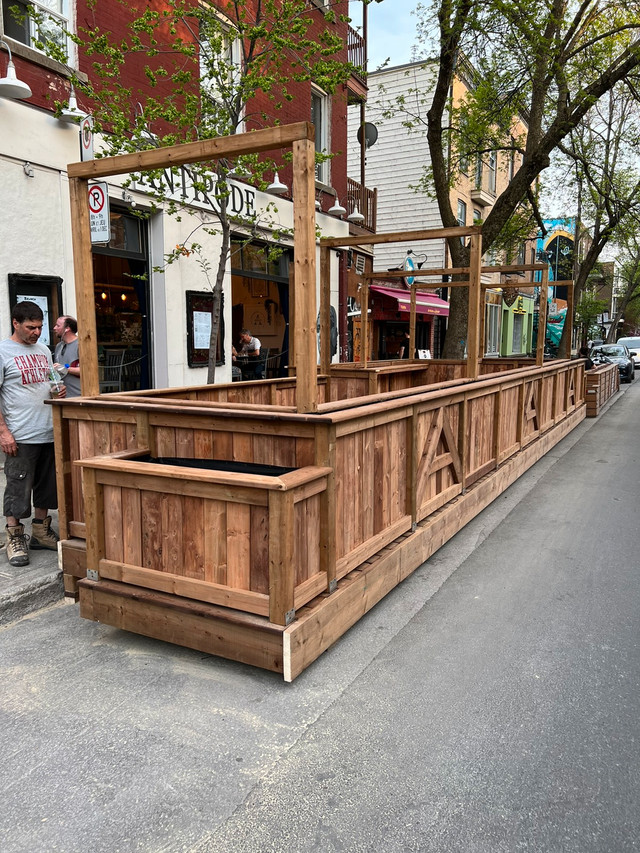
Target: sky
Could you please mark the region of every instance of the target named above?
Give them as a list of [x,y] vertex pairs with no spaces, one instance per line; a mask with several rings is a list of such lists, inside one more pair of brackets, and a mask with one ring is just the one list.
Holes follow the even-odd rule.
[[[368,67],[370,71],[376,70],[389,56],[389,66],[399,65],[411,61],[411,49],[415,41],[415,31],[416,17],[410,13],[416,8],[418,0],[382,0],[382,2],[372,2],[368,7]],[[350,2],[351,25],[359,29],[362,19],[362,7],[360,3]]]

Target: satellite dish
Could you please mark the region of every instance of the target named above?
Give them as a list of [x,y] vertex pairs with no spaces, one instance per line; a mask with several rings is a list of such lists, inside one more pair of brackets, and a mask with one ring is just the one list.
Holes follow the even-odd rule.
[[[378,132],[376,127],[373,123],[366,122],[364,125],[364,131],[365,147],[368,148],[374,145],[378,137]],[[357,140],[362,145],[363,127],[361,124],[357,132]]]

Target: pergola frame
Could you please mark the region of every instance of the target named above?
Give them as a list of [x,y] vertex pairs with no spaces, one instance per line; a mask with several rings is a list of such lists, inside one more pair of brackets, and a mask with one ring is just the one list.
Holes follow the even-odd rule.
[[315,128],[307,121],[241,134],[102,158],[68,165],[77,312],[82,321],[79,327],[79,348],[81,379],[84,396],[99,395],[99,381],[94,294],[94,283],[88,193],[90,181],[117,175],[178,166],[193,163],[209,163],[216,160],[282,149],[291,149],[293,156],[293,245],[294,251],[293,274],[293,310],[294,322],[293,339],[296,368],[296,407],[300,413],[317,411],[316,307]]
[[[536,272],[541,272],[541,282],[530,281],[519,283],[525,286],[540,286],[539,319],[536,358],[537,366],[543,365],[548,295],[548,266],[544,264],[526,264],[482,267],[481,225],[372,235],[344,238],[321,238],[321,331],[330,327],[330,282],[328,274],[330,249],[438,239],[470,237],[470,262],[468,267],[411,270],[410,277],[465,276],[456,280],[411,285],[410,326],[410,352],[415,351],[416,309],[416,290],[468,286],[467,365],[466,378],[478,378],[483,354],[484,314],[482,307],[482,293],[497,284],[482,282],[482,274]],[[368,298],[372,279],[405,279],[409,273],[403,270],[393,271],[383,270],[362,274],[362,289],[361,312],[364,347],[362,359],[363,367],[367,364]],[[573,281],[555,283],[568,286],[569,295],[567,319],[570,324],[566,357],[570,358],[573,303]],[[321,333],[321,371],[326,374],[330,371],[329,336]]]

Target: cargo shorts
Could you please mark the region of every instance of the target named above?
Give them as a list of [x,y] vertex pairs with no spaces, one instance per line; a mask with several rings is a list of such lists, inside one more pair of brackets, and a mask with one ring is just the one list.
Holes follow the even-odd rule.
[[19,444],[17,456],[6,456],[4,464],[6,483],[3,508],[5,516],[23,519],[31,516],[32,498],[34,507],[48,509],[56,509],[58,504],[57,499],[54,444]]

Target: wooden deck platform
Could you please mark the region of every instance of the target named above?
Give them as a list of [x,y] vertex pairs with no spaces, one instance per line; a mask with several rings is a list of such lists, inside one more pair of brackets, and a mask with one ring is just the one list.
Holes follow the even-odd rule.
[[[60,463],[63,500],[59,509],[66,591],[79,598],[81,616],[279,672],[290,681],[373,606],[533,464],[585,416],[583,361],[564,361],[505,370],[474,380],[450,380],[320,405],[317,414],[300,414],[289,407],[246,402],[241,410],[221,398],[236,393],[236,385],[71,399],[54,404],[57,444],[68,454]],[[276,466],[273,471],[252,473],[252,466]],[[252,384],[258,396],[264,394],[263,382]],[[274,387],[287,386],[288,380],[273,380]],[[205,460],[216,460],[213,468],[201,467]],[[330,389],[331,376],[319,383]],[[242,468],[226,471],[224,463]]]

